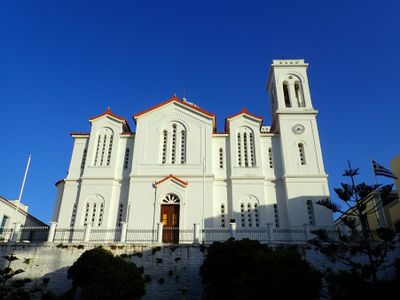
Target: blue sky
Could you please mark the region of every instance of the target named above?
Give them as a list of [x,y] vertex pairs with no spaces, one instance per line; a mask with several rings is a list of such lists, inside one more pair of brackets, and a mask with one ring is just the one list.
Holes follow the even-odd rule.
[[[216,113],[218,129],[222,130],[225,117],[237,113],[245,106],[252,113],[264,116],[266,126],[271,124],[271,114],[265,87],[271,61],[276,58],[304,58],[310,65],[308,74],[314,107],[321,111],[318,118],[321,142],[332,195],[335,199],[332,188],[338,186],[342,179],[341,174],[349,159],[362,172],[357,180],[374,181],[369,160],[374,159],[388,167],[391,159],[400,152],[398,133],[399,127],[400,46],[399,1],[196,1],[82,1],[1,1],[0,7],[0,89],[2,136],[0,151],[0,195],[12,200],[18,197],[28,155],[32,153],[32,161],[22,201],[31,207],[29,212],[48,223],[53,210],[56,190],[53,183],[66,175],[72,148],[71,131],[89,131],[88,117],[102,113],[109,105],[113,112],[127,119],[134,128],[132,115],[167,99],[175,93],[180,97],[185,93],[186,97],[208,111]],[[380,178],[383,184],[391,181]]]

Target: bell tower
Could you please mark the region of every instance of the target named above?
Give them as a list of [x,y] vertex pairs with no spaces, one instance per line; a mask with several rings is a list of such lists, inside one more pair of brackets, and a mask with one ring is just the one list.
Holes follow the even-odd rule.
[[[308,64],[302,59],[292,59],[288,60],[273,60],[271,67],[267,89],[269,93],[272,116],[272,130],[279,138],[280,149],[282,160],[282,180],[284,185],[289,216],[293,226],[306,224],[323,225],[318,223],[324,219],[319,217],[317,213],[325,213],[316,205],[310,208],[311,204],[329,195],[327,177],[324,168],[316,118],[318,111],[314,109],[311,99],[307,74]],[[313,215],[309,215],[311,210]]]

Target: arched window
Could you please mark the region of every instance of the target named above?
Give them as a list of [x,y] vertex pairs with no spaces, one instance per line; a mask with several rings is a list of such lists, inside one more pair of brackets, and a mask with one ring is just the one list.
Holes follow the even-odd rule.
[[255,146],[254,139],[254,135],[251,129],[247,127],[240,127],[237,136],[237,140],[238,160],[238,164],[239,166],[250,167],[256,167]]
[[298,107],[305,107],[304,97],[303,96],[303,92],[301,87],[301,83],[298,81],[296,81],[294,85],[296,99],[297,101]]
[[260,222],[259,209],[259,205],[257,199],[253,196],[250,195],[243,197],[242,200],[247,202],[248,203],[242,202],[240,205],[241,227],[259,227]]
[[310,225],[315,225],[315,220],[314,209],[312,200],[308,200],[306,201],[307,209],[307,210],[309,222]]
[[283,85],[283,89],[285,104],[286,107],[291,107],[290,97],[289,96],[289,90],[288,83],[284,82]]
[[[168,124],[162,132],[161,145],[161,163],[164,164],[170,163],[171,164],[182,164],[186,163],[186,143],[187,135],[185,127],[181,124],[177,122],[177,123]],[[171,141],[172,142],[168,143],[168,136],[171,136]]]
[[127,147],[125,153],[124,165],[124,169],[127,169],[129,165],[130,151],[129,147],[128,149]]
[[273,167],[273,158],[272,151],[272,147],[269,147],[268,150],[269,166],[272,170]]
[[166,163],[166,159],[167,143],[167,138],[168,134],[167,130],[164,130],[163,133],[163,139],[162,156],[162,163],[164,164]]
[[278,228],[279,228],[280,224],[279,223],[279,217],[278,208],[277,204],[274,204],[274,211],[275,227]]
[[299,156],[301,165],[305,165],[306,163],[305,155],[304,146],[302,143],[299,143],[298,146]]
[[179,204],[180,202],[180,200],[178,196],[174,194],[168,194],[163,198],[162,203],[167,204]]
[[97,136],[96,151],[95,150],[94,163],[93,161],[94,166],[110,166],[111,160],[112,151],[113,143],[113,131],[109,128],[104,128],[99,131],[99,132]]
[[93,194],[95,195],[92,195],[87,198],[85,207],[86,207],[85,211],[84,220],[84,225],[88,224],[90,222],[94,227],[97,226],[101,226],[102,224],[104,209],[104,201],[103,197],[98,194]]
[[84,169],[86,161],[87,153],[87,149],[84,149],[83,152],[81,164],[81,169]]
[[221,227],[224,228],[225,226],[225,205],[223,204],[221,204]]
[[223,147],[219,148],[219,166],[222,170],[223,166],[223,148],[221,148]]

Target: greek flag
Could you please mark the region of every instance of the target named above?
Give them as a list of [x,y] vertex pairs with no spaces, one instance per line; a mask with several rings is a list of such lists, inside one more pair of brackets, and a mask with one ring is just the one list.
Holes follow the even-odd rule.
[[391,178],[398,180],[398,179],[394,173],[393,173],[389,170],[384,167],[375,161],[372,161],[373,167],[374,172],[376,176],[383,176]]

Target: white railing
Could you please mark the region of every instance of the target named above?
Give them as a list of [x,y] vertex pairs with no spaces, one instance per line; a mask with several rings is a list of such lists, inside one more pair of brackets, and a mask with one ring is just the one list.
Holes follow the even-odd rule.
[[127,229],[126,236],[126,243],[153,243],[157,241],[157,230],[149,229]]
[[[207,228],[201,229],[199,224],[195,224],[192,228],[185,229],[179,228],[164,228],[160,222],[155,229],[128,229],[126,223],[121,223],[121,227],[108,229],[94,228],[89,224],[84,227],[78,228],[58,228],[56,223],[52,222],[50,227],[25,227],[17,226],[13,229],[0,228],[0,243],[12,241],[15,242],[27,242],[82,243],[175,243],[185,244],[200,243],[210,244],[217,241],[223,242],[231,238],[238,240],[245,239],[257,240],[262,243],[271,244],[303,244],[318,237],[312,232],[318,228],[307,226],[287,229],[283,228],[276,228],[269,224],[265,227],[241,228],[236,228],[235,224],[230,224],[229,228]],[[327,236],[331,240],[339,240],[338,233],[332,228],[323,228]]]

